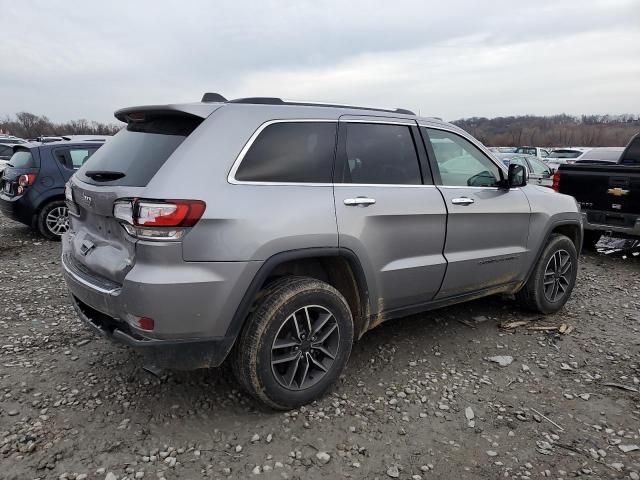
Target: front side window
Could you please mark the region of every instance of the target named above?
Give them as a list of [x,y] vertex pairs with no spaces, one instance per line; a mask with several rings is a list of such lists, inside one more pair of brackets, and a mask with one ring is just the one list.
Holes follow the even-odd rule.
[[464,138],[451,132],[432,129],[422,127],[426,132],[433,149],[443,185],[452,186],[497,187],[502,177],[500,168],[496,165],[474,145]]
[[279,122],[267,126],[254,141],[242,160],[235,174],[235,180],[242,181],[298,183],[331,183],[336,137],[337,122]]
[[337,172],[336,181],[341,183],[370,184],[420,185],[422,181],[419,163],[410,127],[402,125],[346,122],[344,126],[346,130],[345,149],[345,158],[341,169]]
[[535,158],[529,158],[529,162],[532,170],[534,174],[542,175],[549,174],[550,170],[548,166],[543,163],[542,161],[538,160]]

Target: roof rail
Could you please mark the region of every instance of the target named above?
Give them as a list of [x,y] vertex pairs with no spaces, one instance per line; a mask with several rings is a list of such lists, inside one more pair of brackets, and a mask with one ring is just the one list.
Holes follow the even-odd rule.
[[[250,104],[275,105],[286,105],[309,106],[313,106],[335,108],[347,108],[351,109],[375,111],[411,115],[415,115],[415,113],[410,110],[401,108],[389,109],[337,104],[316,102],[294,101],[290,101],[275,97],[248,97],[229,100],[212,100],[215,101],[224,101],[227,103]],[[202,100],[209,95],[217,95],[221,98],[224,98],[217,94],[205,94]]]

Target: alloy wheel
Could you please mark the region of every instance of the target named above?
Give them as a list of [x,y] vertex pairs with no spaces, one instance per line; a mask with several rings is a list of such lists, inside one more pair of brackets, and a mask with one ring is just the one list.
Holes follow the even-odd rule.
[[271,349],[271,367],[276,380],[281,386],[290,390],[304,390],[314,385],[324,377],[330,370],[338,353],[340,341],[340,331],[338,323],[334,315],[324,307],[316,305],[310,305],[298,309],[292,314],[288,316],[278,330]]
[[55,235],[60,236],[67,232],[69,228],[68,210],[66,206],[58,206],[49,211],[45,219],[45,223],[48,230]]
[[551,302],[556,302],[562,299],[566,294],[570,286],[572,270],[572,262],[569,253],[565,250],[557,250],[549,260],[545,269],[543,284],[544,292],[546,299]]

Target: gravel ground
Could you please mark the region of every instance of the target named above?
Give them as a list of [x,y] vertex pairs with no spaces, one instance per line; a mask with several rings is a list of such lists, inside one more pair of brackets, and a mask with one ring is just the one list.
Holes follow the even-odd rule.
[[59,245],[39,238],[24,227],[0,217],[0,477],[6,479],[47,478],[150,479],[241,478],[425,478],[640,478],[640,380],[638,329],[640,325],[640,257],[625,251],[582,256],[577,288],[566,308],[558,314],[542,318],[520,310],[508,299],[492,298],[388,323],[370,332],[356,345],[345,373],[332,393],[312,405],[287,413],[265,412],[233,385],[226,384],[218,370],[164,373],[157,377],[142,370],[140,358],[129,350],[93,336],[78,322],[68,301],[60,272]]

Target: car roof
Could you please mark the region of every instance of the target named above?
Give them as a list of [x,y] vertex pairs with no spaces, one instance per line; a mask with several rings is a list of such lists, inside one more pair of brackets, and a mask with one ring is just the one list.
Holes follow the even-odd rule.
[[[181,112],[202,118],[206,118],[217,109],[224,106],[252,106],[285,108],[309,112],[308,108],[324,110],[326,114],[330,110],[337,118],[341,115],[368,115],[379,116],[383,113],[395,117],[446,125],[450,128],[454,126],[435,117],[421,117],[409,110],[401,108],[393,109],[348,105],[300,100],[286,100],[276,97],[250,97],[227,100],[219,94],[213,93],[206,93],[200,102],[177,104],[155,105],[148,105],[129,107],[117,110],[114,115],[119,120],[127,122],[132,114],[150,112],[176,113]],[[310,117],[310,113],[302,113],[303,117]]]

